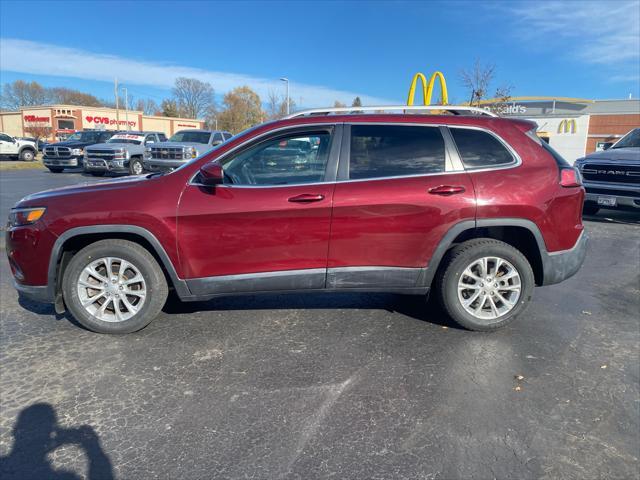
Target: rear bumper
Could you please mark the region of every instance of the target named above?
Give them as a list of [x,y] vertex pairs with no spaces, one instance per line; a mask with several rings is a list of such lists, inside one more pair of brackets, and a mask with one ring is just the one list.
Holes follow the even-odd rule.
[[576,274],[581,267],[586,256],[588,243],[588,235],[583,231],[574,246],[568,250],[543,254],[543,262],[544,276],[542,285],[550,285],[562,282]]
[[51,298],[49,290],[47,286],[37,286],[23,285],[19,283],[14,279],[13,283],[15,288],[21,296],[33,301],[43,303],[53,303],[55,299]]

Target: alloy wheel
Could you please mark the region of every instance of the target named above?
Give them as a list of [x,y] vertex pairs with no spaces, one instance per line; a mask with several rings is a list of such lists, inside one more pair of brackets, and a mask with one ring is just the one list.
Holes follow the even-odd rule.
[[498,319],[511,311],[518,303],[522,288],[520,275],[513,264],[502,258],[494,256],[490,257],[483,257],[475,260],[465,268],[458,281],[458,298],[465,311],[478,319],[490,322]]

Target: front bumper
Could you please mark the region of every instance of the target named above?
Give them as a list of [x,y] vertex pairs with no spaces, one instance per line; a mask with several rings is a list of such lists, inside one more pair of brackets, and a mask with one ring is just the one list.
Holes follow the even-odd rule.
[[584,182],[584,186],[586,191],[586,195],[585,200],[591,202],[598,203],[598,199],[602,197],[612,197],[616,199],[616,205],[612,207],[603,205],[603,208],[613,208],[620,207],[636,209],[640,209],[640,185],[634,184],[627,184],[604,182]]
[[155,171],[170,171],[175,169],[183,165],[190,160],[176,160],[156,159],[150,158],[152,159],[146,159],[143,161],[144,167],[146,170],[154,172]]
[[75,167],[82,166],[82,156],[74,157],[61,158],[55,157],[51,157],[43,156],[43,164],[48,167]]
[[568,250],[558,252],[544,253],[542,258],[544,275],[543,281],[543,285],[550,285],[559,283],[571,277],[577,273],[581,267],[586,257],[587,249],[589,238],[585,231],[583,231],[574,246]]
[[84,167],[85,171],[114,172],[116,173],[127,172],[129,171],[129,160],[127,159],[122,161],[122,165],[120,165],[114,161],[110,161],[99,159],[95,159],[89,158],[84,161]]

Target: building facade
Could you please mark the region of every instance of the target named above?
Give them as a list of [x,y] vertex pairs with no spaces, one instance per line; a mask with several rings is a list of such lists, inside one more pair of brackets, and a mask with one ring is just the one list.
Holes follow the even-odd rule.
[[47,139],[52,140],[64,138],[68,134],[78,130],[126,130],[155,131],[164,132],[168,137],[180,130],[204,128],[204,121],[191,119],[144,115],[142,111],[137,111],[97,107],[89,107],[65,105],[52,105],[48,106],[26,107],[17,112],[0,112],[0,131],[16,137],[26,137],[35,136],[34,132],[44,130],[50,132]]
[[593,100],[558,97],[514,97],[507,103],[491,101],[483,102],[483,106],[490,107],[502,116],[529,119],[537,124],[537,134],[571,163],[589,153],[602,149],[608,144],[614,143],[632,129],[640,127],[640,100],[635,99],[621,100]]

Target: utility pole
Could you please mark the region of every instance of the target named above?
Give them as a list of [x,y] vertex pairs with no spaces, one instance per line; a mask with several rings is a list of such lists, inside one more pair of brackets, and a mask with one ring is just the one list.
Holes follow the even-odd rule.
[[123,87],[123,88],[125,95],[125,120],[127,128],[127,131],[130,130],[128,119],[128,92],[127,87]]
[[284,77],[279,79],[282,81],[286,83],[286,111],[287,117],[290,113],[290,109],[289,90],[289,79]]
[[114,80],[114,92],[115,96],[116,116],[117,128],[119,128],[119,96],[118,85],[118,81],[117,76]]

